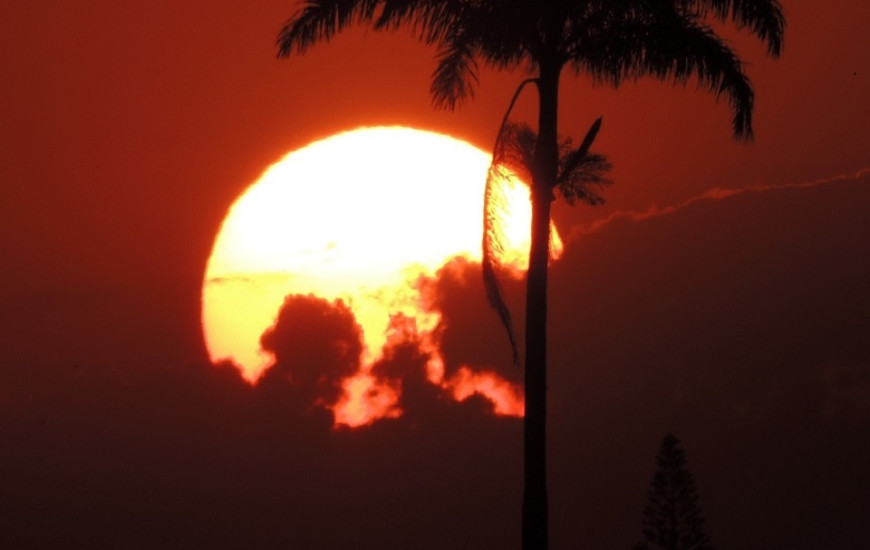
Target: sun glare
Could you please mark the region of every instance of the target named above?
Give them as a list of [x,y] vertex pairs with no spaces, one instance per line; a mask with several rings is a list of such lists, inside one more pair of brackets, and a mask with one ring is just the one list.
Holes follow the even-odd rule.
[[[402,413],[396,405],[400,391],[370,376],[371,367],[383,355],[393,315],[401,314],[415,322],[423,350],[429,357],[428,378],[459,401],[476,392],[492,400],[496,414],[523,415],[521,390],[481,366],[473,370],[465,365],[454,378],[446,379],[435,330],[442,316],[422,305],[418,283],[421,277],[431,277],[452,258],[462,256],[473,262],[480,262],[484,183],[491,156],[465,142],[448,136],[404,127],[374,127],[338,134],[289,154],[268,169],[232,206],[217,236],[204,278],[202,322],[206,344],[213,361],[228,360],[236,364],[245,378],[254,384],[275,358],[260,348],[260,337],[274,322],[287,294],[313,295],[331,301],[340,299],[349,306],[363,333],[364,349],[359,372],[343,382],[344,394],[332,407],[337,424],[355,426]],[[502,262],[518,271],[524,269],[529,245],[530,209],[528,188],[517,179],[504,180],[504,232],[508,240]],[[554,253],[562,247],[554,232]]]

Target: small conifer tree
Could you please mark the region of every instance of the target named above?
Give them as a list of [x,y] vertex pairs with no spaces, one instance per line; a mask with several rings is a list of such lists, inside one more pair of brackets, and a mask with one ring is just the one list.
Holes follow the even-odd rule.
[[647,505],[644,510],[643,531],[643,540],[635,546],[635,550],[714,550],[703,528],[704,521],[698,503],[698,496],[694,481],[687,468],[685,455],[676,436],[669,434],[663,440],[656,460],[657,468],[649,488]]

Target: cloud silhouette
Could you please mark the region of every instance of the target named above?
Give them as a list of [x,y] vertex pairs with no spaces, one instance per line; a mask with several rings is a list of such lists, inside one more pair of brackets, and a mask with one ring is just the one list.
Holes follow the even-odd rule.
[[[444,357],[446,376],[454,376],[463,365],[474,371],[493,371],[506,380],[516,383],[522,382],[522,370],[513,365],[509,343],[496,314],[488,304],[482,281],[481,265],[460,257],[452,260],[439,270],[434,279],[425,283],[421,289],[425,303],[442,314],[439,329],[439,346]],[[506,274],[502,281],[507,301],[518,327],[522,330],[524,282]]]
[[362,352],[361,329],[350,310],[341,300],[331,303],[327,300],[310,295],[305,296],[293,295],[286,298],[273,327],[264,332],[261,338],[261,348],[274,356],[274,364],[265,371],[258,384],[267,388],[277,385],[287,385],[293,387],[295,397],[309,406],[317,405],[325,408],[334,405],[342,395],[342,381],[358,371]]

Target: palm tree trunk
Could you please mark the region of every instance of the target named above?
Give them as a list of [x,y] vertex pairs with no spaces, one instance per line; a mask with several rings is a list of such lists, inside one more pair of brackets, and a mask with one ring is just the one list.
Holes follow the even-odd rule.
[[550,211],[558,167],[557,118],[559,67],[557,63],[542,63],[538,83],[540,100],[538,138],[533,159],[531,199],[532,203],[531,243],[527,281],[526,303],[525,342],[526,355],[525,359],[524,474],[523,522],[522,530],[523,550],[546,550],[548,543],[548,503],[546,473],[546,388],[547,287],[550,231]]

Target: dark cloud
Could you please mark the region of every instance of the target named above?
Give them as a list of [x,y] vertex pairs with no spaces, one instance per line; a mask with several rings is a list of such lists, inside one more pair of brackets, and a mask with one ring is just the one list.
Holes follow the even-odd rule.
[[[553,270],[551,293],[551,391],[553,477],[576,481],[554,488],[556,503],[577,503],[577,519],[557,520],[557,525],[598,546],[624,525],[624,510],[601,502],[640,502],[644,476],[649,476],[656,438],[669,431],[679,433],[701,478],[700,489],[714,544],[723,547],[846,547],[846,541],[866,540],[870,534],[859,518],[859,486],[870,487],[870,479],[861,464],[870,458],[870,446],[860,433],[867,429],[866,407],[860,405],[870,371],[870,353],[863,343],[870,327],[870,288],[863,282],[870,276],[869,227],[863,206],[870,197],[867,178],[822,186],[732,197],[719,202],[701,202],[671,214],[638,221],[622,220],[576,242]],[[590,474],[586,480],[571,473],[579,468]],[[824,541],[834,531],[838,541]],[[605,464],[619,456],[620,464]]]
[[[440,269],[434,279],[422,285],[424,300],[431,308],[440,312],[442,317],[439,329],[440,348],[444,356],[446,374],[451,377],[462,365],[477,371],[484,370],[494,372],[506,379],[519,384],[522,380],[522,370],[512,364],[509,340],[497,316],[488,304],[482,280],[481,265],[458,256]],[[523,283],[504,273],[501,278],[507,301],[514,315],[515,329],[522,331]]]
[[311,295],[305,296],[296,295],[287,297],[279,312],[275,325],[261,336],[261,348],[274,356],[274,364],[265,371],[258,384],[268,390],[271,386],[282,385],[292,387],[295,399],[309,406],[318,405],[324,407],[334,405],[341,396],[343,380],[357,373],[363,347],[361,330],[348,306],[339,300],[333,303]]
[[405,421],[418,422],[421,415],[431,414],[432,409],[443,405],[448,398],[441,388],[427,379],[426,364],[430,356],[422,351],[414,319],[400,315],[393,316],[390,323],[390,337],[383,351],[383,358],[373,365],[372,374],[378,379],[385,382],[399,393],[399,406]]
[[[478,394],[474,394],[458,402],[449,390],[431,381],[428,376],[427,363],[431,356],[425,351],[413,319],[398,314],[391,320],[390,337],[382,358],[372,366],[372,375],[396,389],[399,396],[399,408],[403,411],[398,423],[413,426],[415,430],[423,423],[427,423],[434,417],[441,417],[455,415],[494,415],[494,406],[492,401]],[[440,331],[441,334],[449,333],[449,329]]]

